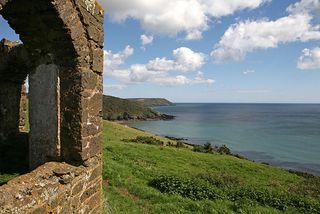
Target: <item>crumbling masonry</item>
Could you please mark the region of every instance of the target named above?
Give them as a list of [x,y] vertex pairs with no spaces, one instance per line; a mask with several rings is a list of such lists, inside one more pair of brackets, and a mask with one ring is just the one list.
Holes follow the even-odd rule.
[[[101,213],[103,205],[102,188],[102,164],[101,160],[102,146],[102,82],[103,60],[103,10],[95,0],[0,0],[0,14],[19,35],[23,45],[5,40],[0,41],[0,150],[0,154],[7,152],[2,148],[13,147],[24,147],[25,159],[31,172],[14,179],[0,187],[0,213]],[[25,116],[26,90],[24,84],[28,75],[29,88],[28,96],[30,129],[29,133],[25,132],[26,120]]]

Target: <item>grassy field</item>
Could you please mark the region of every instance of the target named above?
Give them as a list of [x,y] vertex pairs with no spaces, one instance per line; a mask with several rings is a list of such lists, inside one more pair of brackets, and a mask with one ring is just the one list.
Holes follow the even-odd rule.
[[[319,177],[300,176],[280,169],[227,155],[198,153],[193,151],[189,148],[179,148],[140,144],[123,141],[123,139],[131,139],[149,134],[111,122],[104,122],[104,169],[103,173],[105,197],[107,206],[106,213],[162,213],[274,213],[319,213],[320,186]],[[166,142],[165,138],[157,138]]]
[[[162,137],[155,137],[150,134],[115,123],[104,121],[103,151],[103,184],[106,208],[105,213],[110,214],[181,213],[197,213],[201,214],[222,213],[320,213],[320,177],[294,174],[284,170],[242,159],[232,156],[215,153],[213,154],[194,152],[191,146],[184,148],[175,147],[176,142]],[[145,136],[152,137],[151,142],[162,142],[166,145],[150,145],[134,142],[138,137],[143,140]],[[18,175],[0,175],[0,184]]]

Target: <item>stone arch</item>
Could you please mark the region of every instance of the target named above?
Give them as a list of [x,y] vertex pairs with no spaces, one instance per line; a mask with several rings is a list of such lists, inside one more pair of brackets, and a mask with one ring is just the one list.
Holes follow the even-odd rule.
[[[34,69],[46,65],[56,65],[59,71],[60,84],[61,133],[60,131],[61,149],[61,160],[71,163],[80,164],[100,153],[101,147],[101,128],[102,124],[101,119],[102,98],[103,42],[103,11],[94,0],[45,0],[41,1],[35,0],[26,1],[22,0],[0,0],[0,13],[8,22],[11,27],[19,34],[24,46],[28,52],[33,63]],[[37,159],[37,146],[31,147],[31,155],[30,159]],[[30,163],[32,168],[47,161],[45,160]]]
[[[45,81],[40,81],[38,75],[44,75],[44,80],[48,80],[47,74],[52,72],[58,75],[51,80],[58,82],[57,87],[58,106],[59,110],[56,114],[57,118],[59,145],[43,146],[47,144],[39,139],[30,141],[30,168],[35,170],[30,173],[19,177],[0,187],[0,213],[102,213],[102,164],[101,160],[102,144],[102,83],[103,61],[103,10],[95,0],[0,0],[0,14],[19,35],[31,63],[26,72],[32,78],[38,81],[38,85],[46,88]],[[9,73],[14,79],[21,74]],[[44,119],[34,114],[39,120]],[[52,148],[59,152],[52,153]],[[38,129],[38,131],[51,131]],[[42,112],[45,117],[46,112]]]

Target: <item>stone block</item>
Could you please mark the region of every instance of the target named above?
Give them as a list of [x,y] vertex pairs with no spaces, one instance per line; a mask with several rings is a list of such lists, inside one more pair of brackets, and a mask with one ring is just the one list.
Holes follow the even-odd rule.
[[98,181],[98,183],[93,184],[92,186],[88,187],[87,188],[82,194],[80,197],[80,199],[81,203],[85,203],[85,201],[93,195],[99,193],[100,195],[101,186]]
[[54,160],[59,160],[60,156],[60,120],[59,122],[60,109],[59,80],[58,67],[52,63],[48,65],[41,65],[37,67],[36,71],[30,74],[29,79],[29,87],[30,125],[29,141],[30,151],[30,167],[34,168],[46,162]]

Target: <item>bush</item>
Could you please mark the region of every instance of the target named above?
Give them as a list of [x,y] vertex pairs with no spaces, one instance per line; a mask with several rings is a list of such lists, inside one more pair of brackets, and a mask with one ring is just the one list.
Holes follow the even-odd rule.
[[213,149],[211,143],[208,142],[203,145],[203,149],[208,153],[212,153],[213,151]]
[[208,199],[212,200],[222,198],[222,197],[218,192],[218,191],[211,186],[206,183],[202,182],[198,180],[194,180],[172,176],[161,176],[157,178],[152,180],[149,184],[151,186],[157,189],[162,193],[175,194],[179,195],[183,197],[189,198],[193,200],[201,200]]
[[207,153],[207,151],[203,148],[205,147],[200,145],[196,145],[194,146],[193,147],[193,151],[196,152]]
[[206,144],[202,145],[196,145],[193,147],[193,151],[195,152],[208,153],[216,153],[230,155],[234,155],[230,152],[232,151],[225,145],[220,146],[216,146],[212,147],[212,146],[208,141]]
[[184,148],[186,147],[183,141],[177,141],[176,144],[173,143],[169,141],[165,142],[157,139],[151,136],[139,136],[133,139],[122,139],[123,142],[130,142],[143,144],[156,145],[160,145],[164,146],[165,145],[178,148]]
[[[206,200],[227,199],[233,202],[233,210],[239,212],[243,212],[258,204],[262,206],[267,206],[275,208],[282,211],[286,210],[290,207],[296,208],[301,213],[320,213],[320,205],[319,200],[316,200],[309,198],[286,192],[282,192],[278,191],[261,188],[245,187],[236,187],[241,185],[241,181],[238,177],[226,174],[223,174],[214,176],[206,174],[202,174],[193,179],[183,178],[175,176],[165,176],[163,175],[149,182],[149,185],[157,189],[163,193],[172,194],[176,194],[194,200]],[[218,177],[220,179],[214,179]]]
[[131,142],[144,144],[153,145],[162,145],[166,144],[162,141],[150,136],[139,136],[133,139],[122,139],[122,141],[127,142]]
[[185,144],[183,142],[179,141],[178,140],[176,146],[175,144],[176,148],[184,148],[185,146]]
[[314,200],[309,199],[285,192],[278,192],[265,189],[245,188],[241,188],[236,190],[229,192],[228,196],[231,201],[251,200],[256,202],[263,206],[268,206],[273,207],[279,210],[285,210],[289,207],[293,207],[298,209],[302,213],[320,213],[320,206],[319,202],[315,202]]
[[198,174],[197,177],[201,179],[206,181],[212,185],[213,185],[219,188],[229,188],[238,187],[244,184],[243,180],[239,177],[238,176],[221,172],[223,173],[215,173],[217,174],[210,173],[206,173]]

